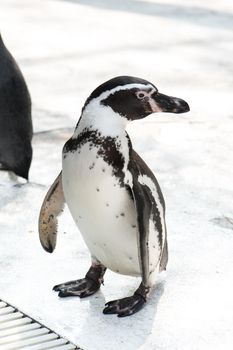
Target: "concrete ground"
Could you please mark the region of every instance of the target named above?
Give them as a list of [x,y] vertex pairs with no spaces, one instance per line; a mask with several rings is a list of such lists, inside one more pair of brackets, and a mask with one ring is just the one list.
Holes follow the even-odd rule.
[[[172,0],[155,1],[131,0],[62,0],[34,1],[0,0],[1,33],[6,45],[19,63],[29,87],[33,104],[34,137],[33,142],[34,156],[30,173],[30,182],[20,187],[6,172],[0,172],[0,297],[69,339],[85,350],[147,350],[231,350],[233,342],[233,281],[232,277],[233,255],[233,188],[232,184],[233,114],[232,86],[233,78],[233,7],[230,1]],[[153,115],[129,126],[128,130],[135,149],[146,161],[155,173],[161,185],[166,200],[169,244],[169,263],[167,273],[160,276],[153,295],[141,312],[129,318],[122,319],[101,314],[105,302],[131,294],[139,284],[139,279],[113,274],[110,270],[106,275],[105,284],[95,296],[82,300],[77,298],[59,299],[52,289],[55,284],[84,276],[89,266],[89,254],[68,211],[60,218],[58,243],[55,252],[51,255],[42,250],[38,239],[37,220],[43,197],[61,168],[61,148],[69,137],[80,115],[81,107],[92,90],[102,82],[117,75],[131,75],[144,78],[154,83],[160,91],[187,100],[191,108],[190,113],[182,115]]]

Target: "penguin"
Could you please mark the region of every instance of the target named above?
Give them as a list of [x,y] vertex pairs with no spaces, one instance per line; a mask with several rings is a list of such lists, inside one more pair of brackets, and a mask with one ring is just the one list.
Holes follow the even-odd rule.
[[182,99],[165,95],[159,92],[155,85],[143,79],[129,76],[119,76],[104,83],[95,89],[87,99],[82,110],[81,116],[72,137],[64,144],[62,155],[62,170],[47,193],[41,208],[39,219],[39,231],[40,241],[44,249],[48,252],[52,253],[56,245],[57,229],[57,217],[62,211],[66,202],[77,226],[91,254],[91,266],[84,278],[56,285],[53,289],[59,292],[59,297],[77,296],[81,298],[89,296],[98,291],[102,283],[106,268],[121,274],[141,277],[141,283],[132,296],[108,302],[103,310],[103,314],[117,314],[119,318],[132,315],[141,309],[145,304],[155,283],[157,274],[166,269],[168,258],[168,250],[165,217],[165,201],[158,183],[153,173],[144,161],[134,150],[129,136],[125,129],[127,124],[132,121],[144,118],[153,113],[165,112],[176,113],[189,112],[189,105]]
[[0,117],[0,159],[1,169],[12,171],[16,175],[28,180],[28,175],[32,157],[32,148],[31,143],[33,130],[32,130],[31,107],[31,100],[27,86],[23,76],[15,60],[5,46],[0,34]]

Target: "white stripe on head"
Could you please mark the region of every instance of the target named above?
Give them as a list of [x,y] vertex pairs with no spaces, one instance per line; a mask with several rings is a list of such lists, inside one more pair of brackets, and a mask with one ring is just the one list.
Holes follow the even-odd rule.
[[97,97],[92,99],[90,102],[93,100],[100,101],[107,98],[107,97],[116,92],[124,90],[129,90],[135,88],[140,89],[151,88],[155,89],[154,88],[150,83],[146,84],[134,83],[129,83],[131,84],[121,85],[120,85],[110,90],[105,91],[102,93]]

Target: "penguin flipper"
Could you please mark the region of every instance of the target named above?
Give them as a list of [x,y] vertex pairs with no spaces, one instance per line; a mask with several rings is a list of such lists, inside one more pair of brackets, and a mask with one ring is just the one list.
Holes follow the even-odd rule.
[[161,272],[165,270],[166,270],[166,268],[168,260],[168,249],[167,238],[165,238],[165,240],[162,254],[160,262],[159,272]]
[[160,271],[166,269],[168,254],[166,232],[166,228],[164,216],[165,210],[165,204],[163,196],[158,183],[153,173],[137,153],[132,148],[131,160],[128,169],[132,178],[132,184],[130,187],[131,192],[137,212],[138,230],[139,263],[140,263],[143,284],[148,285],[149,281],[150,271],[149,266],[150,262],[149,239],[150,221],[152,220],[158,232],[158,248],[160,251],[160,256],[158,262]]
[[41,208],[39,218],[39,236],[42,247],[48,252],[52,253],[55,248],[56,244],[57,236],[57,230],[58,222],[57,217],[60,215],[64,208],[65,202],[62,185],[62,171],[60,173],[50,188],[46,195]]
[[141,185],[134,173],[133,169],[130,170],[133,176],[133,184],[131,188],[132,193],[137,213],[138,229],[138,250],[140,266],[142,277],[142,281],[145,286],[148,286],[149,278],[149,251],[148,247],[149,233],[149,220],[151,215],[152,205],[149,195],[145,186]]

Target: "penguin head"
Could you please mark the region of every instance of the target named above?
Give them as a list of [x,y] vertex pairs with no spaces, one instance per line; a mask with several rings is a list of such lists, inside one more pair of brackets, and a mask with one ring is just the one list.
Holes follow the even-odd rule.
[[143,79],[129,76],[120,76],[107,81],[95,89],[88,98],[83,108],[84,112],[86,108],[89,109],[93,104],[93,107],[102,109],[106,108],[110,109],[126,121],[131,121],[144,118],[153,113],[159,112],[182,113],[189,111],[189,105],[182,99],[161,94],[153,84]]

